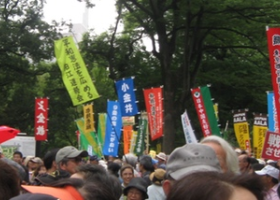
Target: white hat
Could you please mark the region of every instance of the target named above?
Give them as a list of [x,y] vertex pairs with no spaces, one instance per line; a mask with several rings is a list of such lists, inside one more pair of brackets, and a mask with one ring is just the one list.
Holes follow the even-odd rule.
[[156,157],[165,161],[166,161],[166,154],[162,152],[160,152],[160,153],[156,155]]
[[279,176],[279,170],[276,168],[270,165],[266,165],[263,169],[259,171],[255,171],[256,174],[261,175],[268,175],[278,180]]

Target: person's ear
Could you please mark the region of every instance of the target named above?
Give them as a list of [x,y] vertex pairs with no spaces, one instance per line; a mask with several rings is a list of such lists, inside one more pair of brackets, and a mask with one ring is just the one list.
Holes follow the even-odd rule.
[[170,180],[164,180],[162,184],[163,189],[166,196],[168,196],[169,193],[171,189],[172,185],[172,184]]
[[68,164],[64,163],[64,165],[61,161],[59,164],[59,168],[62,170],[66,170],[66,165]]

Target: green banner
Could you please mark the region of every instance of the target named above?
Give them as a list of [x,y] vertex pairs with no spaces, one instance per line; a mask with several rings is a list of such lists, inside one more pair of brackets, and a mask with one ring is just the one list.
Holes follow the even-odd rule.
[[74,106],[87,102],[94,99],[98,98],[99,96],[88,72],[84,62],[73,40],[72,35],[55,41],[55,55],[57,59],[58,64],[62,74],[62,78],[66,88],[69,94]]
[[103,148],[105,137],[106,126],[106,122],[107,114],[106,113],[99,113],[98,116],[98,130],[97,134],[98,140],[100,143],[102,148],[100,149],[104,149]]
[[142,115],[141,114],[139,121],[139,126],[137,138],[136,143],[136,145],[134,149],[134,152],[137,156],[142,155],[143,155],[144,149],[145,151],[145,142],[146,134],[148,126],[146,125],[148,125],[148,121],[147,117],[145,117]]
[[205,109],[209,124],[210,124],[211,132],[214,135],[221,136],[219,127],[218,126],[218,122],[215,113],[212,100],[211,101],[211,96],[209,88],[206,86],[202,87],[200,89],[202,96],[205,108]]
[[97,155],[100,159],[103,155],[101,145],[98,141],[97,136],[98,135],[94,132],[85,133],[84,130],[84,119],[82,118],[78,119],[77,118],[76,122],[78,129],[80,133],[80,141],[81,149],[86,150],[87,150],[90,155]]

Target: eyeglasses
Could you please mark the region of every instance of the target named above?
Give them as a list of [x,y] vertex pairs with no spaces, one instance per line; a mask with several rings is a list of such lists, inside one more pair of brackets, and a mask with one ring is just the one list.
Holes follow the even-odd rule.
[[134,196],[132,195],[136,196],[139,196],[143,194],[138,190],[133,188],[129,190],[127,194],[129,196]]

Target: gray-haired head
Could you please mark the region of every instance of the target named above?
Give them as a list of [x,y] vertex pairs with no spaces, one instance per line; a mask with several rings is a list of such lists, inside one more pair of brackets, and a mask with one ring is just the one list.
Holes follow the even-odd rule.
[[236,153],[234,149],[227,141],[220,137],[213,135],[206,137],[202,139],[200,143],[202,144],[207,143],[214,143],[220,145],[224,151],[226,155],[226,166],[228,171],[235,173],[239,173],[239,171],[238,158]]
[[137,156],[133,155],[135,154],[129,153],[124,155],[123,156],[122,158],[123,162],[124,162],[132,166],[134,167],[132,168],[136,168],[137,160],[138,159]]

